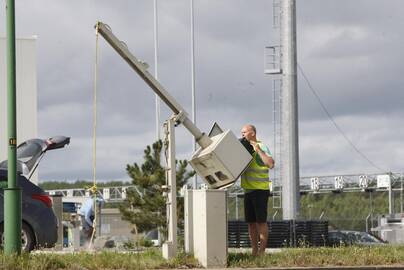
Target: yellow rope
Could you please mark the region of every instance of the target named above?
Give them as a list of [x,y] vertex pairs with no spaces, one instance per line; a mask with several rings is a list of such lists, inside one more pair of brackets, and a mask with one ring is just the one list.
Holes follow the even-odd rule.
[[97,139],[96,133],[97,127],[97,92],[98,58],[98,43],[99,37],[98,24],[97,22],[96,29],[96,41],[95,48],[96,46],[95,55],[94,80],[93,99],[93,186],[89,189],[92,193],[93,198],[94,216],[93,225],[93,229],[88,248],[91,249],[91,248],[95,233],[95,229],[97,224],[97,200],[96,202],[97,194],[96,171],[96,155],[97,143],[96,139]]

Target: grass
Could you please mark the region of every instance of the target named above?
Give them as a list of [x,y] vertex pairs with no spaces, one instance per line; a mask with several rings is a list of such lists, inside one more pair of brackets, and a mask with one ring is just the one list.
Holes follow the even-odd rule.
[[266,267],[270,266],[275,267],[288,267],[321,266],[352,266],[375,265],[396,265],[400,264],[404,265],[404,246],[358,246],[331,248],[303,248],[285,249],[281,252],[273,254],[267,254],[264,256],[256,258],[248,254],[229,254],[228,263],[229,267]]
[[[66,269],[73,270],[90,270],[101,269],[105,270],[120,269],[127,269],[131,270],[146,269],[195,268],[201,267],[197,261],[191,256],[180,253],[177,257],[170,260],[166,260],[162,258],[160,249],[150,249],[143,253],[120,253],[116,252],[80,253],[65,254],[49,253],[23,254],[20,256],[7,256],[0,253],[0,269],[43,270],[41,269],[52,270]],[[372,265],[404,265],[404,246],[392,246],[362,247],[354,246],[352,247],[328,248],[307,248],[285,249],[280,252],[271,254],[256,258],[247,253],[230,253],[228,257],[228,267],[233,268],[244,268],[275,267],[330,266],[349,266]]]
[[198,267],[197,261],[191,256],[180,253],[177,257],[170,260],[166,260],[162,257],[160,249],[150,249],[142,253],[132,253],[107,252],[87,253],[83,252],[67,254],[49,253],[23,254],[19,257],[15,255],[9,256],[1,254],[0,270],[12,269],[21,270],[45,270],[68,269],[74,270],[117,269],[140,270],[144,269],[193,268]]

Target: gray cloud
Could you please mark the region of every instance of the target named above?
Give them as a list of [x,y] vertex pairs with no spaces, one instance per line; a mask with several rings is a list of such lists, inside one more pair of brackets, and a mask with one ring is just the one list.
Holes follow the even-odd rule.
[[[400,162],[404,157],[400,149],[403,131],[400,125],[404,113],[402,106],[404,99],[402,69],[403,22],[401,18],[404,6],[400,0],[388,0],[382,5],[376,0],[347,1],[327,0],[297,0],[298,38],[298,60],[317,92],[336,121],[360,150],[381,167],[393,170],[402,170]],[[153,25],[153,2],[145,0],[129,1],[75,1],[57,2],[48,0],[17,1],[17,36],[38,35],[38,80],[39,134],[44,137],[59,134],[72,136],[72,142],[68,149],[49,154],[42,164],[39,178],[46,180],[82,179],[91,177],[92,96],[93,92],[95,42],[94,25],[98,19],[108,23],[116,35],[123,40],[138,58],[149,63],[149,72],[154,72]],[[238,134],[243,123],[256,123],[261,138],[272,146],[273,127],[272,120],[272,82],[270,77],[264,74],[264,46],[279,43],[278,33],[272,29],[272,2],[260,0],[249,1],[233,0],[195,0],[195,30],[197,122],[201,129],[208,130],[214,121]],[[126,179],[125,164],[141,161],[144,147],[155,140],[154,94],[150,90],[104,40],[100,38],[98,93],[98,176],[102,179]],[[350,147],[331,124],[299,73],[300,153],[302,174],[356,173],[375,170]],[[191,113],[190,33],[189,0],[159,1],[159,80],[187,111]],[[177,153],[180,158],[188,158],[191,152],[191,135],[182,127],[177,129]],[[162,121],[172,113],[162,103]],[[4,35],[5,27],[1,23],[0,34]],[[0,16],[4,20],[5,13],[2,8]]]

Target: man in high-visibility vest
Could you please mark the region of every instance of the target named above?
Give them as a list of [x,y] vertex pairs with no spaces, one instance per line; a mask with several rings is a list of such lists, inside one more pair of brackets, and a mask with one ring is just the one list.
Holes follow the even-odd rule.
[[249,142],[254,149],[252,161],[241,177],[241,187],[245,190],[244,201],[244,206],[245,220],[248,224],[249,235],[250,237],[252,249],[252,255],[260,255],[264,253],[267,244],[268,234],[267,218],[268,200],[270,190],[271,182],[269,179],[269,169],[274,168],[274,161],[268,148],[261,142],[257,140],[256,133],[256,128],[252,125],[249,124],[244,126],[241,131],[242,137],[249,141]]

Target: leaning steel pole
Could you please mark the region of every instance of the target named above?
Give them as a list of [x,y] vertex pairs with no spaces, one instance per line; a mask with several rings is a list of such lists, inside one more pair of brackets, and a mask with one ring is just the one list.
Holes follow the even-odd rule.
[[281,117],[282,143],[281,147],[282,165],[281,169],[282,187],[282,197],[283,219],[297,219],[299,208],[299,158],[298,135],[298,107],[297,84],[297,61],[296,38],[296,0],[282,0],[281,13],[281,48],[282,82],[282,104]]
[[21,250],[21,190],[17,185],[16,152],[17,139],[16,132],[16,65],[15,42],[15,5],[14,0],[7,0],[6,7],[6,28],[7,44],[7,88],[8,106],[7,110],[8,124],[8,188],[4,189],[4,250],[5,254],[20,254]]

